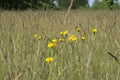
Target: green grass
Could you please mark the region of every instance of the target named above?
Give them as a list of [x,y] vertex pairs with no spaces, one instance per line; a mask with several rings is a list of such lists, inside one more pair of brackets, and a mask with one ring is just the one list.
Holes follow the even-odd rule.
[[[120,11],[101,11],[90,10],[86,11],[72,11],[68,17],[66,23],[63,24],[64,19],[66,12],[64,11],[36,11],[34,12],[30,11],[13,11],[15,12],[10,11],[6,11],[0,12],[0,80],[119,80],[120,78],[120,23]],[[77,42],[70,43],[66,42],[57,42],[57,47],[54,49],[49,49],[47,46],[49,42],[48,38],[49,39],[53,39],[54,38],[58,39],[60,37],[59,33],[60,31],[64,31],[67,30],[70,35],[75,34],[78,38]],[[46,58],[50,56],[54,58],[54,62],[46,63],[45,60]],[[35,34],[40,34],[43,38],[42,40],[38,40],[32,36]],[[119,61],[119,62],[115,61],[115,59],[109,55],[108,56],[107,52],[111,52],[114,56],[116,56]],[[98,30],[96,34],[95,35],[91,32],[94,27]],[[84,42],[81,39],[81,37],[85,32],[86,38]],[[75,27],[80,27],[80,32],[75,31]]]

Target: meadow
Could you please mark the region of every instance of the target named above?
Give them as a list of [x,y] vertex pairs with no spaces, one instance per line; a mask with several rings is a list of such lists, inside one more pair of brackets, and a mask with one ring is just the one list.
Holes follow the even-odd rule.
[[63,22],[65,18],[66,11],[32,11],[0,11],[0,80],[120,80],[120,11],[118,10],[108,11],[110,10],[83,10],[71,11],[69,15],[66,19],[65,23]]

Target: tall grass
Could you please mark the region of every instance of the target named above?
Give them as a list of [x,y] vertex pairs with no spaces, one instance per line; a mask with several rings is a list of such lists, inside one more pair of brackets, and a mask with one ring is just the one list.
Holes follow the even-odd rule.
[[[10,11],[6,11],[0,12],[0,80],[119,80],[120,78],[120,38],[120,11],[94,11],[91,10],[87,11],[72,11],[66,20],[66,22],[64,25],[63,23],[66,11],[34,11],[36,12],[30,11],[16,11],[12,12]],[[54,38],[57,39],[60,37],[59,31],[68,30],[69,35],[73,35],[71,34],[77,35],[78,39],[77,42],[72,43],[62,42],[57,42],[57,48],[51,50],[47,46],[50,40]],[[45,61],[46,58],[51,56],[55,59],[54,60],[53,62],[47,63]],[[43,38],[42,40],[38,40],[33,37],[34,34],[38,34],[42,36]],[[119,62],[115,61],[113,57],[106,53],[111,52],[118,60]],[[94,34],[91,32],[94,27],[98,30],[96,34]],[[85,34],[86,38],[84,42],[81,39],[82,35]],[[75,27],[80,27],[80,32],[76,31]]]

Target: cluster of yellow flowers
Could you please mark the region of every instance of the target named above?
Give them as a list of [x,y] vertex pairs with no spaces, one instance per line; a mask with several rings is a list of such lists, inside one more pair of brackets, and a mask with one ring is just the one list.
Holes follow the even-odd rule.
[[48,57],[44,60],[47,62],[52,62],[54,59],[52,57]]
[[68,31],[66,30],[67,31],[62,31],[61,30],[60,35],[64,36],[64,37],[68,35]]
[[[65,31],[61,31],[59,34],[61,35],[61,38],[58,39],[58,41],[63,42],[67,41],[68,42],[76,42],[78,39],[79,38],[75,35],[68,35],[68,31],[66,29]],[[48,45],[48,48],[55,49],[57,45],[57,39],[53,39],[48,43],[47,47]],[[51,62],[55,59],[51,57],[47,57],[45,60],[45,62]],[[38,38],[36,39],[40,40],[43,38],[37,34],[34,34],[34,38]],[[96,27],[95,29],[94,27],[92,30],[92,34],[93,32],[95,34],[97,31]],[[85,35],[81,37],[82,42],[83,41],[87,38],[86,37]],[[78,27],[76,27],[77,32],[80,32],[80,28]]]
[[48,46],[48,48],[55,48],[56,47],[56,43],[49,43]]
[[71,36],[67,39],[68,42],[77,41],[78,37],[77,39],[77,36],[73,35]]
[[[78,38],[77,38],[77,36],[73,35],[70,36],[68,35],[69,34],[67,30],[64,31],[62,32],[61,30],[60,34],[63,37],[59,39],[60,42],[68,41],[67,42],[73,42],[73,41],[77,41]],[[69,36],[69,37],[68,37]]]
[[34,34],[34,38],[35,38],[39,40],[41,40],[43,38],[37,34]]
[[57,43],[57,39],[52,39],[50,43],[48,44],[48,48],[55,48],[57,44],[55,43]]

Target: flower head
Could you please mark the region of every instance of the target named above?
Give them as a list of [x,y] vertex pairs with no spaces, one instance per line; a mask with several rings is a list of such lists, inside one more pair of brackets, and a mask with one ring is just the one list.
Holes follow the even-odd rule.
[[56,43],[49,43],[48,46],[48,48],[55,48],[56,47]]
[[77,41],[78,37],[77,39],[77,36],[73,35],[71,36],[67,39],[68,42]]
[[87,37],[83,36],[80,38],[84,41],[86,38]]
[[63,37],[67,37],[68,35],[68,31],[67,30],[62,32],[61,30],[60,35]]
[[77,41],[77,37],[74,35],[72,35],[72,41]]
[[52,62],[54,59],[51,57],[47,57],[45,60],[45,62]]
[[35,38],[39,40],[41,40],[43,38],[37,34],[34,34],[34,38]]
[[38,36],[37,39],[40,40],[43,38],[40,36]]
[[60,43],[61,42],[64,42],[65,41],[64,38],[59,38]]
[[78,28],[77,26],[76,29],[79,33],[80,29],[79,26]]
[[67,29],[66,31],[63,32],[63,35],[67,35],[68,33]]
[[63,32],[61,30],[60,35],[63,35]]
[[38,34],[34,34],[34,36],[36,39],[39,35]]
[[56,39],[52,39],[51,41],[52,43],[56,43],[58,41]]
[[91,30],[93,31],[91,32],[96,33],[97,31],[97,29],[95,28]]

